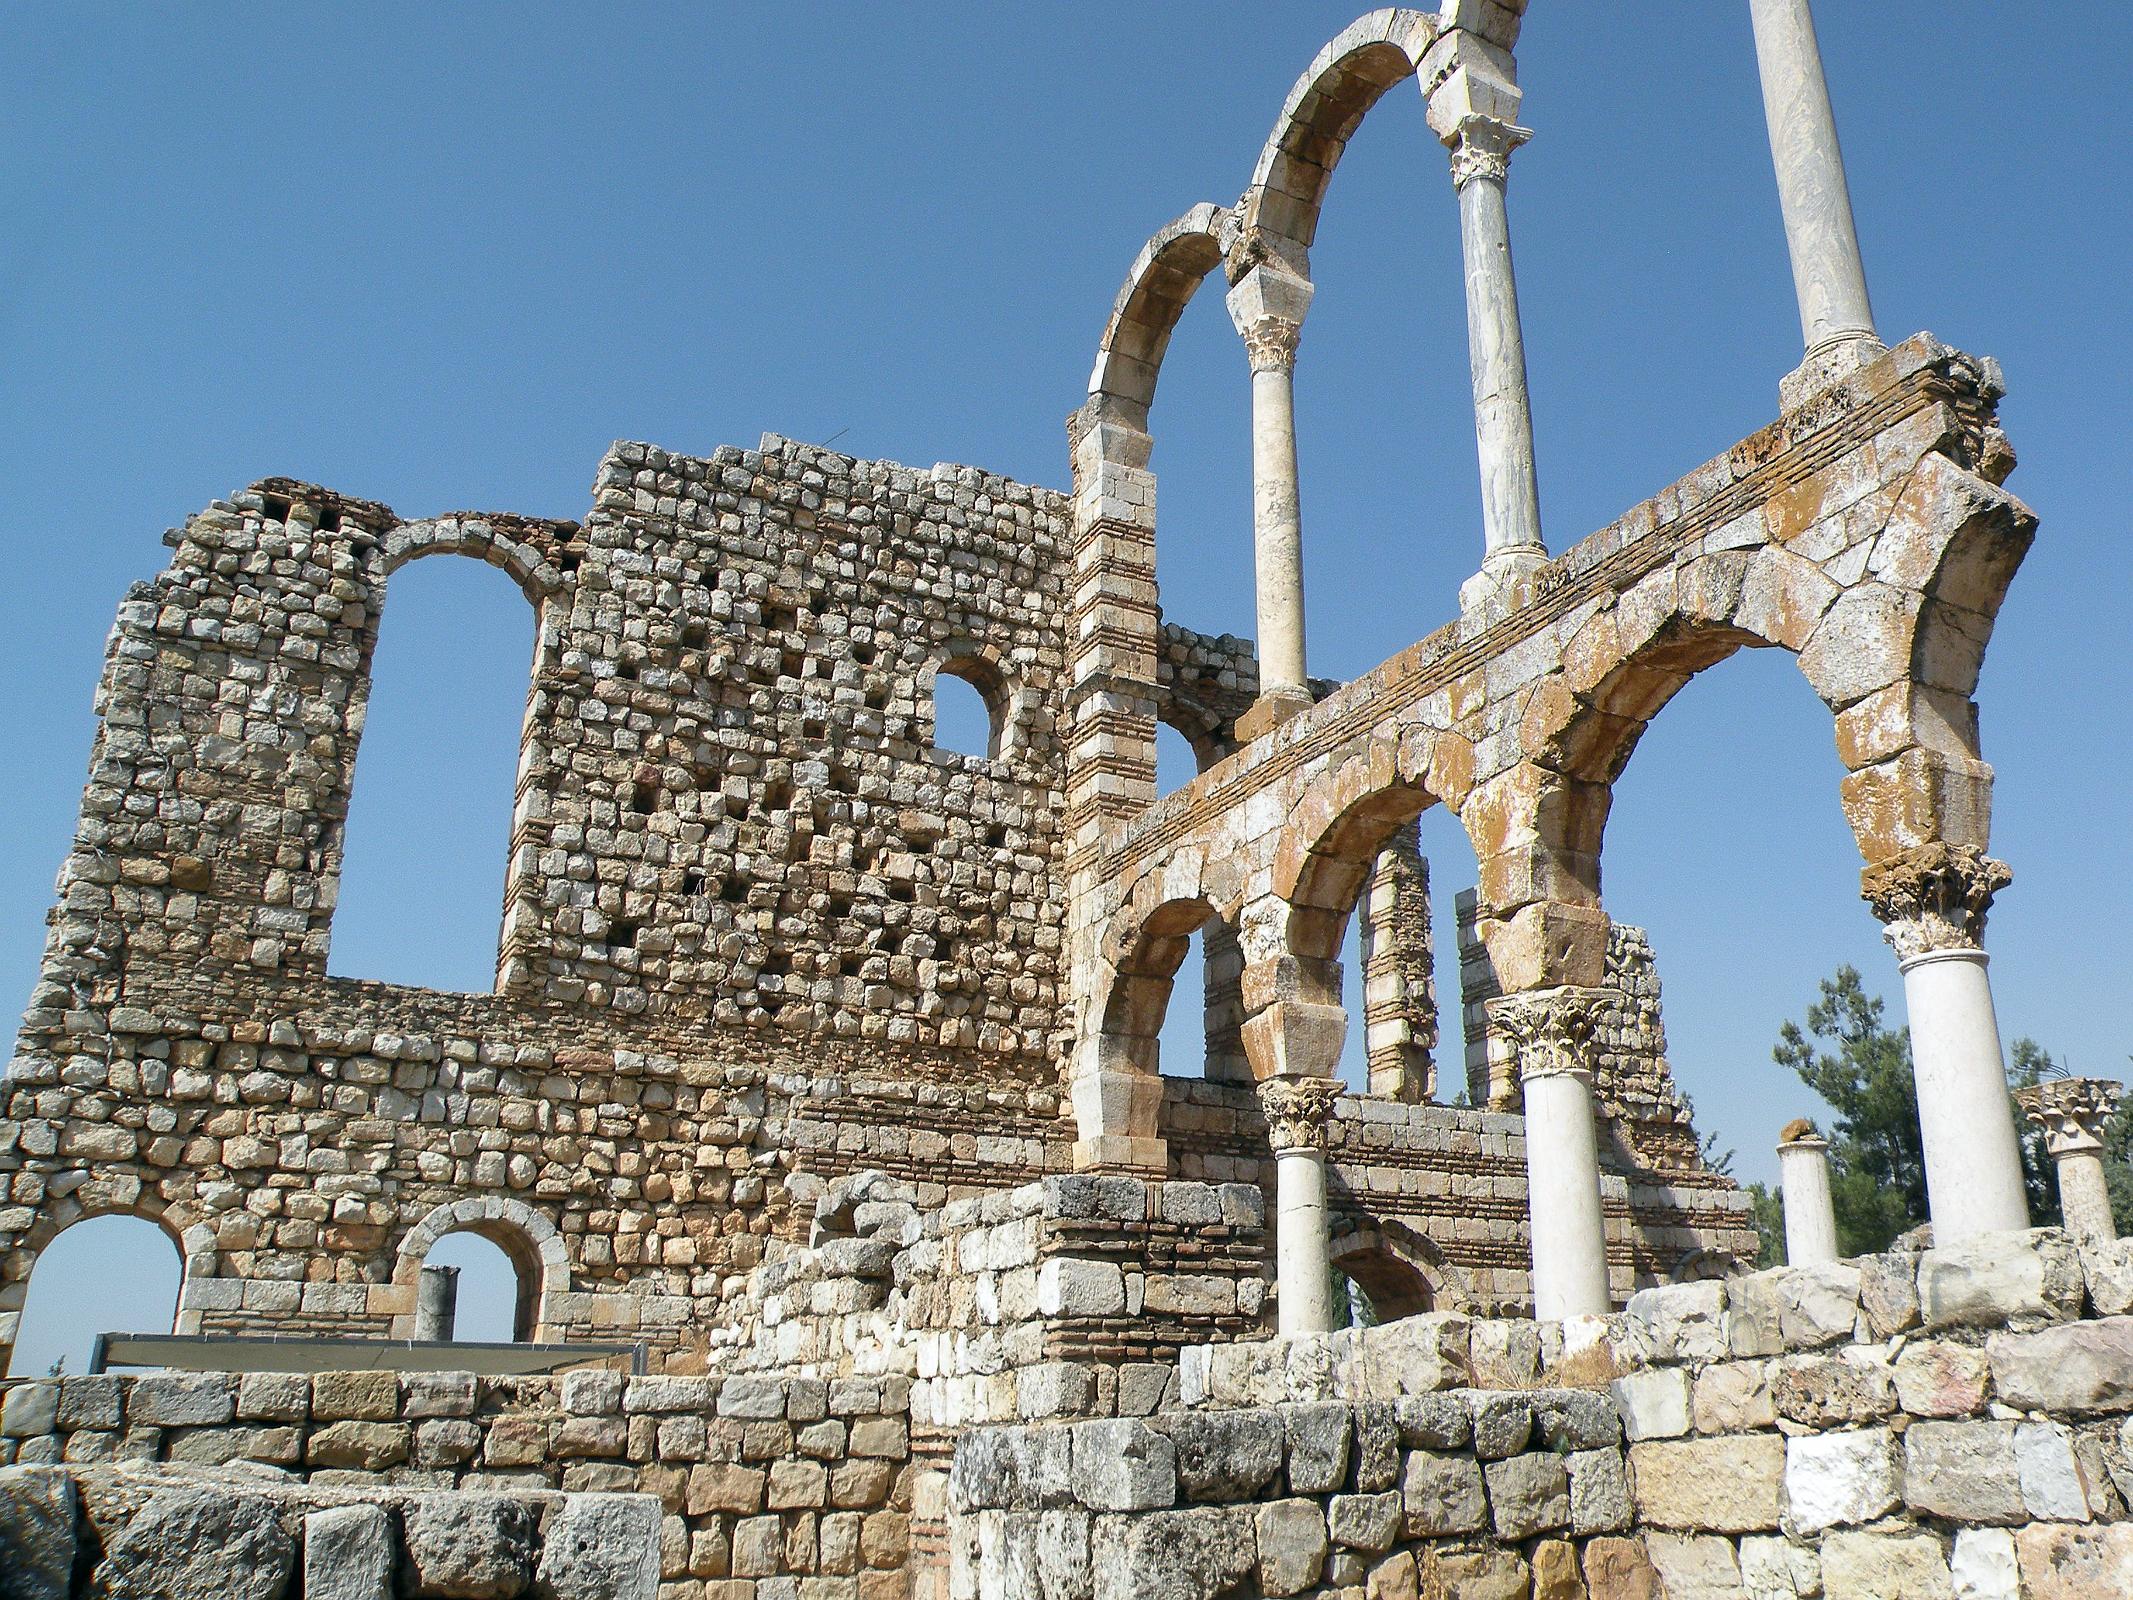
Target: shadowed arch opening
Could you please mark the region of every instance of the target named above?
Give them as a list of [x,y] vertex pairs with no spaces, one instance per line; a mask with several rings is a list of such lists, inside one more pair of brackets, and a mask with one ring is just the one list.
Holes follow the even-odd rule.
[[1425,1236],[1402,1224],[1362,1222],[1336,1228],[1328,1247],[1330,1264],[1368,1304],[1367,1322],[1382,1323],[1459,1305],[1460,1296],[1447,1292],[1440,1252]]
[[90,1216],[63,1228],[37,1252],[20,1305],[21,1316],[7,1371],[14,1376],[37,1376],[61,1367],[71,1374],[86,1373],[95,1336],[104,1333],[170,1333],[176,1324],[183,1276],[183,1245],[165,1226],[145,1216],[113,1212]]
[[359,751],[344,818],[329,833],[328,866],[335,893],[328,973],[465,992],[491,991],[497,978],[515,793],[526,728],[538,618],[519,587],[497,565],[465,560],[413,560],[454,545],[417,545],[373,603],[380,607],[366,673],[357,683],[347,717]]

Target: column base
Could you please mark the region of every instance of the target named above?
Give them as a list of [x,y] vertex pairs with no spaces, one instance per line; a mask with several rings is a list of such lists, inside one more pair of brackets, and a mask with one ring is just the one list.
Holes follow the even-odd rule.
[[1870,333],[1857,333],[1826,341],[1808,351],[1800,366],[1779,381],[1781,410],[1795,410],[1812,397],[1854,373],[1886,352],[1886,347],[1879,338]]
[[1314,703],[1307,693],[1290,689],[1277,689],[1260,695],[1250,708],[1236,720],[1235,735],[1240,743],[1250,743],[1306,710]]
[[1462,614],[1493,606],[1509,611],[1526,604],[1533,596],[1533,578],[1551,559],[1543,548],[1515,547],[1487,556],[1480,570],[1460,585],[1459,598]]
[[1160,1178],[1166,1174],[1168,1165],[1167,1143],[1164,1139],[1119,1135],[1101,1135],[1075,1141],[1072,1147],[1072,1158],[1075,1171],[1101,1171],[1136,1174]]

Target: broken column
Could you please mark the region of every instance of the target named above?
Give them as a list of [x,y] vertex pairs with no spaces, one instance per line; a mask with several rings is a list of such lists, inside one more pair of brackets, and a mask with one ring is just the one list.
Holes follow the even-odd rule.
[[2017,1092],[2028,1119],[2043,1131],[2047,1150],[2054,1162],[2064,1227],[2079,1241],[2105,1244],[2118,1236],[2103,1165],[2103,1129],[2119,1104],[2123,1086],[2111,1080],[2069,1078],[2048,1080]]
[[1777,1146],[1784,1217],[1787,1265],[1798,1267],[1836,1260],[1839,1253],[1827,1157],[1829,1143],[1806,1118],[1786,1124]]
[[1253,506],[1259,698],[1237,725],[1240,738],[1255,738],[1311,703],[1306,664],[1299,489],[1293,403],[1293,372],[1300,331],[1314,291],[1309,281],[1265,263],[1250,269],[1227,294],[1228,308],[1247,349],[1252,377]]
[[460,1269],[452,1266],[424,1265],[420,1270],[417,1283],[414,1336],[417,1341],[448,1342],[455,1337],[457,1282]]
[[1344,1087],[1335,1076],[1348,1021],[1342,1006],[1290,1000],[1272,1003],[1244,1024],[1243,1039],[1258,1085],[1257,1093],[1277,1163],[1276,1232],[1278,1331],[1283,1335],[1330,1331],[1332,1319],[1329,1228],[1326,1199],[1325,1150],[1334,1107]]
[[1593,1061],[1601,1018],[1607,1004],[1620,998],[1606,990],[1568,986],[1517,993],[1489,1003],[1490,1027],[1509,1042],[1515,1054],[1523,1099],[1535,1317],[1552,1320],[1581,1315],[1605,1315],[1612,1307],[1601,1200],[1593,1102]]
[[1510,153],[1531,136],[1514,121],[1522,94],[1515,85],[1510,56],[1461,32],[1448,35],[1421,73],[1430,125],[1451,151],[1451,168],[1459,202],[1485,545],[1483,568],[1462,589],[1462,606],[1469,606],[1548,560],[1541,532],[1531,412],[1505,196]]
[[1864,870],[1861,891],[1882,923],[1903,974],[1930,1210],[1936,1245],[1949,1245],[1986,1231],[2026,1229],[2030,1224],[2019,1149],[1982,941],[1986,912],[1996,892],[2012,880],[2008,867],[1971,847],[1935,843],[1912,848]]
[[1803,365],[1780,386],[1788,408],[1882,352],[1875,329],[1835,123],[1808,0],[1751,0],[1750,9],[1768,131],[1806,349]]

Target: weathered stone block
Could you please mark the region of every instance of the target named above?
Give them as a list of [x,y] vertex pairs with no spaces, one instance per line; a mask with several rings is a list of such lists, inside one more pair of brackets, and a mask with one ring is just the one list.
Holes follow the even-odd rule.
[[321,1373],[313,1376],[311,1414],[317,1421],[328,1422],[343,1420],[392,1421],[400,1418],[399,1380],[397,1374],[388,1372]]
[[572,1495],[568,1495],[547,1528],[535,1577],[535,1600],[655,1600],[659,1588],[661,1516],[660,1502],[648,1495]]
[[1175,1448],[1178,1482],[1188,1500],[1223,1502],[1252,1499],[1277,1478],[1282,1468],[1285,1432],[1281,1413],[1265,1410],[1186,1415],[1161,1424]]
[[1714,1434],[1752,1431],[1775,1426],[1776,1410],[1769,1382],[1769,1362],[1758,1360],[1717,1364],[1695,1372],[1691,1411],[1696,1432]]
[[295,1564],[295,1543],[281,1527],[271,1505],[261,1497],[186,1487],[156,1489],[115,1534],[106,1537],[96,1580],[113,1600],[281,1600]]
[[534,1519],[528,1504],[504,1495],[457,1491],[413,1496],[402,1509],[407,1561],[413,1595],[441,1600],[508,1600],[524,1591],[533,1569]]
[[1778,1527],[1787,1442],[1775,1434],[1726,1438],[1651,1441],[1631,1445],[1629,1453],[1634,1499],[1641,1518],[1659,1528],[1731,1533],[1758,1532]]
[[1956,1417],[1973,1415],[1983,1407],[1990,1368],[1983,1351],[1975,1347],[1939,1341],[1921,1341],[1907,1345],[1895,1359],[1892,1376],[1901,1409],[1917,1417]]
[[1986,1233],[1956,1245],[1926,1251],[1919,1260],[1918,1281],[1922,1320],[1928,1330],[1961,1327],[2029,1329],[2077,1317],[2085,1290],[2079,1255],[2071,1241],[2056,1229],[2016,1233]]
[[1487,1464],[1485,1478],[1492,1515],[1498,1535],[1516,1542],[1571,1526],[1569,1475],[1562,1459],[1550,1453],[1530,1452]]
[[1738,1357],[1771,1356],[1790,1350],[1815,1349],[1851,1338],[1858,1319],[1861,1275],[1857,1268],[1841,1261],[1806,1266],[1773,1268],[1728,1283],[1729,1333],[1733,1354]]
[[235,1414],[236,1380],[233,1374],[203,1373],[148,1376],[135,1380],[127,1399],[128,1424],[135,1427],[217,1426],[230,1422]]
[[1658,1363],[1724,1360],[1727,1353],[1726,1288],[1721,1281],[1707,1280],[1647,1288],[1632,1295],[1625,1309],[1626,1319],[1634,1324],[1651,1360]]
[[1830,1527],[1870,1522],[1893,1508],[1903,1495],[1902,1458],[1893,1434],[1886,1429],[1872,1428],[1855,1431],[1795,1436],[1786,1442],[1784,1481],[1791,1523],[1800,1533],[1816,1533]]
[[2133,1594],[2133,1523],[2122,1522],[2100,1527],[2048,1523],[2034,1524],[2017,1530],[2014,1537],[2024,1600],[2091,1600],[2095,1597]]
[[1580,1536],[1624,1530],[1630,1526],[1633,1514],[1624,1455],[1617,1447],[1572,1452],[1564,1459],[1569,1478],[1572,1531]]
[[54,1466],[15,1466],[0,1469],[0,1595],[7,1600],[69,1600],[78,1546],[78,1496],[69,1473]]
[[1330,1546],[1325,1514],[1314,1500],[1295,1498],[1263,1503],[1253,1514],[1261,1590],[1273,1600],[1299,1595],[1318,1585]]
[[1444,1454],[1418,1449],[1408,1454],[1400,1486],[1407,1534],[1412,1538],[1433,1538],[1478,1532],[1487,1525],[1488,1517],[1481,1464],[1463,1454]]
[[1629,1441],[1680,1437],[1691,1430],[1691,1375],[1686,1368],[1658,1368],[1632,1373],[1615,1380],[1609,1388],[1621,1417],[1624,1434]]
[[1075,1498],[1092,1509],[1108,1511],[1133,1511],[1166,1507],[1174,1503],[1178,1490],[1175,1450],[1170,1439],[1139,1420],[1125,1419],[1074,1424],[1069,1430],[1072,1440],[1072,1475]]
[[1389,1550],[1399,1535],[1402,1522],[1402,1497],[1396,1492],[1334,1495],[1328,1502],[1327,1521],[1330,1537],[1338,1547],[1378,1554]]
[[1916,1422],[1904,1433],[1906,1502],[1916,1511],[1961,1524],[2012,1524],[2025,1520],[2012,1422],[1976,1421],[1972,1422]]
[[1994,1384],[2001,1401],[2024,1410],[2057,1414],[2086,1414],[2133,1409],[2133,1317],[2120,1317],[2053,1327],[2031,1333],[1994,1334],[1987,1347]]
[[1905,1600],[1952,1600],[1954,1592],[1945,1549],[1939,1537],[1928,1533],[1846,1531],[1830,1533],[1822,1542],[1822,1570],[1825,1592],[1832,1596],[1901,1596]]
[[1288,1406],[1281,1408],[1287,1441],[1289,1489],[1296,1494],[1324,1494],[1346,1486],[1353,1426],[1351,1409],[1346,1405],[1326,1403]]
[[392,1600],[397,1548],[390,1518],[381,1506],[349,1504],[310,1512],[303,1521],[302,1593],[305,1600]]
[[1093,1600],[1213,1600],[1248,1579],[1257,1564],[1255,1519],[1247,1510],[1222,1507],[1202,1507],[1130,1517],[1098,1517],[1092,1535]]

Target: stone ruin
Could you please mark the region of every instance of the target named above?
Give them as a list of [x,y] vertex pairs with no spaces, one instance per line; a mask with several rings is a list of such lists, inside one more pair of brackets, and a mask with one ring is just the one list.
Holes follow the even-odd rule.
[[[0,1421],[0,1595],[659,1596],[674,1600],[1864,1596],[2133,1594],[2133,1258],[2095,1202],[2095,1094],[2035,1100],[2068,1164],[2070,1232],[2029,1229],[1981,936],[2006,869],[1986,855],[1990,784],[1970,694],[2034,519],[2009,493],[1996,367],[1920,335],[1889,348],[1875,335],[1806,0],[1750,3],[1807,351],[1772,423],[1557,556],[1542,541],[1505,200],[1523,0],[1456,0],[1441,12],[1373,11],[1327,45],[1291,90],[1239,203],[1190,208],[1134,259],[1070,426],[1071,490],[852,458],[776,436],[697,457],[624,442],[602,460],[582,523],[467,512],[426,518],[281,478],[219,500],[169,534],[171,566],[127,595],[109,644],[90,779],[0,1119],[0,1347],[10,1346],[36,1256],[75,1220],[149,1217],[182,1244],[178,1333],[412,1339],[426,1252],[455,1230],[493,1239],[520,1273],[519,1338],[641,1342],[647,1373],[213,1372],[11,1379]],[[1647,723],[1692,676],[1744,647],[1787,649],[1834,716],[1845,808],[1906,983],[1931,1190],[1934,1247],[1838,1262],[1818,1139],[1787,1130],[1788,1267],[1757,1273],[1745,1196],[1706,1164],[1667,1067],[1653,952],[1599,897],[1609,791]],[[1449,153],[1466,257],[1485,555],[1451,622],[1350,684],[1307,673],[1291,392],[1319,208],[1345,141],[1376,100],[1412,78]],[[392,573],[444,553],[508,572],[538,617],[494,992],[456,995],[329,976],[327,957],[371,659]],[[1151,404],[1171,327],[1218,269],[1252,374],[1257,641],[1198,633],[1164,617],[1155,588]],[[1441,1028],[1416,817],[1434,803],[1457,815],[1480,867],[1460,911],[1458,1030]],[[1157,1039],[1191,938],[1206,948],[1204,1072],[1164,1077]],[[993,724],[985,757],[934,747],[934,685],[943,672],[977,687]],[[1156,793],[1156,725],[1185,734],[1201,773]],[[1333,1268],[1357,1285],[1379,1325],[1334,1327]],[[1340,953],[1360,920],[1364,1015],[1343,1010]],[[1362,1028],[1367,1085],[1335,1077],[1350,1025]]]

